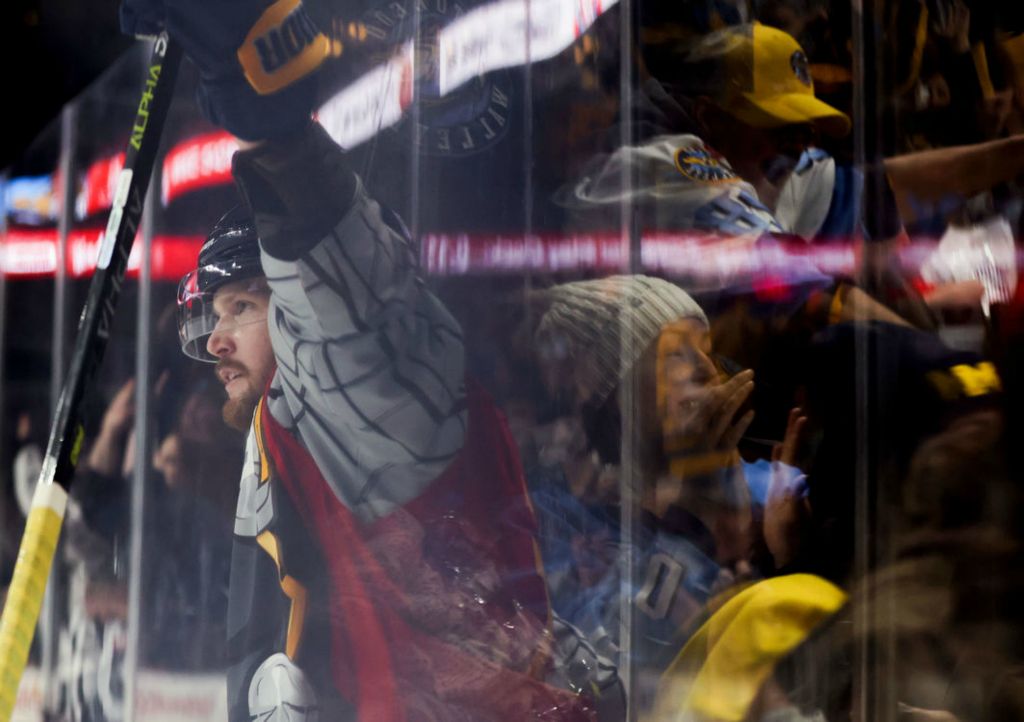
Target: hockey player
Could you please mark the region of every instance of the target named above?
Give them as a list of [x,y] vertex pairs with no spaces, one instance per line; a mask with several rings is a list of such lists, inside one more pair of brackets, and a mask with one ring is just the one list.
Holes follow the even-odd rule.
[[372,201],[337,145],[309,118],[312,95],[309,72],[317,64],[322,36],[315,33],[268,78],[233,51],[263,34],[313,27],[299,2],[283,0],[265,8],[262,3],[140,2],[125,4],[121,18],[127,31],[140,35],[165,26],[200,68],[199,100],[207,116],[248,142],[232,163],[244,204],[224,216],[201,249],[197,268],[183,279],[178,293],[182,349],[191,357],[214,362],[227,394],[224,418],[249,431],[234,530],[228,623],[230,720],[449,720],[592,719],[587,699],[544,683],[553,646],[546,595],[535,552],[534,519],[527,501],[520,463],[503,419],[484,392],[465,378],[460,327],[418,278],[413,248],[396,220]]
[[[353,175],[347,187],[319,178],[349,204],[329,206],[341,219],[292,259],[297,234],[261,233],[243,209],[235,209],[220,222],[201,251],[198,268],[182,281],[180,326],[185,353],[217,362],[217,375],[226,388],[225,419],[250,430],[236,516],[229,621],[233,718],[260,714],[277,703],[319,712],[325,718],[406,719],[416,708],[449,719],[527,718],[545,706],[574,708],[575,702],[534,679],[546,668],[546,600],[533,555],[533,518],[523,496],[521,472],[503,422],[480,389],[463,387],[460,331],[447,312],[418,282],[407,241],[386,224]],[[319,128],[312,127],[294,144],[279,144],[296,160],[290,171],[261,176],[267,183],[294,182],[291,171],[308,174],[326,154],[339,164],[341,153]],[[250,170],[275,150],[269,145],[240,154],[234,163],[240,185],[257,210],[269,199],[254,197]]]

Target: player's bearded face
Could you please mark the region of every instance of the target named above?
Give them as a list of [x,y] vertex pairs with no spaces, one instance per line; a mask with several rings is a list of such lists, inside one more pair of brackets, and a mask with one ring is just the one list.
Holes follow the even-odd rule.
[[262,282],[244,281],[229,284],[218,290],[214,303],[219,319],[207,345],[209,352],[218,358],[216,374],[225,388],[228,398],[223,407],[222,414],[226,423],[236,429],[247,430],[256,407],[275,368],[275,364],[266,321],[270,294],[263,279]]
[[220,377],[222,373],[231,374],[243,374],[243,381],[232,382],[236,388],[235,393],[229,392],[229,396],[222,408],[222,415],[225,422],[231,427],[241,431],[247,430],[259,401],[266,381],[260,378],[254,379],[250,371],[241,363],[229,360],[223,360],[217,364],[217,372]]

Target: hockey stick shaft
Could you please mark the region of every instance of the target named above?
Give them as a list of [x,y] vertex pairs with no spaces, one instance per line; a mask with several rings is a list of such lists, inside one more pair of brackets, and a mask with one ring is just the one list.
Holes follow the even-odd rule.
[[84,434],[80,418],[81,401],[102,359],[107,344],[130,253],[141,219],[144,201],[153,170],[181,56],[180,50],[163,34],[155,40],[126,153],[124,167],[119,176],[94,275],[79,326],[70,368],[59,398],[45,456],[0,623],[0,722],[10,720],[39,615],[63,520],[68,491],[73,479]]

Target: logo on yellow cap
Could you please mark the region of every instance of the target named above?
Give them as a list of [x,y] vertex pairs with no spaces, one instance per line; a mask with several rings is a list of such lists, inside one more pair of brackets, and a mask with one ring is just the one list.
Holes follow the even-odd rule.
[[717,157],[703,149],[681,148],[675,152],[675,164],[678,171],[687,178],[703,183],[716,183],[731,182],[737,180],[736,174]]
[[812,87],[812,81],[808,59],[802,50],[795,50],[791,56],[790,61],[791,68],[798,79],[801,83],[808,87]]

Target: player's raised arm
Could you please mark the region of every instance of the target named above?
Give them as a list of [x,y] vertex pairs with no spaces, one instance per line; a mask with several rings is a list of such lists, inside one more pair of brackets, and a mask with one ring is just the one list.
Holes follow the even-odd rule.
[[[199,68],[198,102],[206,117],[247,142],[247,148],[235,157],[234,172],[259,237],[262,265],[272,293],[267,321],[278,369],[269,401],[272,415],[297,434],[323,470],[341,501],[365,520],[372,519],[415,497],[448,463],[462,446],[465,428],[462,333],[448,313],[417,279],[415,255],[408,238],[382,219],[381,212],[346,165],[344,153],[311,118],[315,97],[315,70],[326,57],[326,41],[299,1],[128,0],[122,10],[123,25],[137,34],[165,26]],[[274,34],[287,35],[293,42],[275,43]]]
[[253,213],[262,248],[262,264],[272,292],[269,320],[270,334],[279,370],[274,384],[283,398],[270,400],[275,417],[292,423],[318,463],[338,473],[327,475],[344,503],[369,520],[412,498],[451,461],[462,445],[465,430],[463,343],[458,324],[418,278],[416,252],[396,219],[390,225],[345,162],[344,153],[318,125],[310,125],[288,138],[265,142],[237,154],[234,165],[235,177]]

